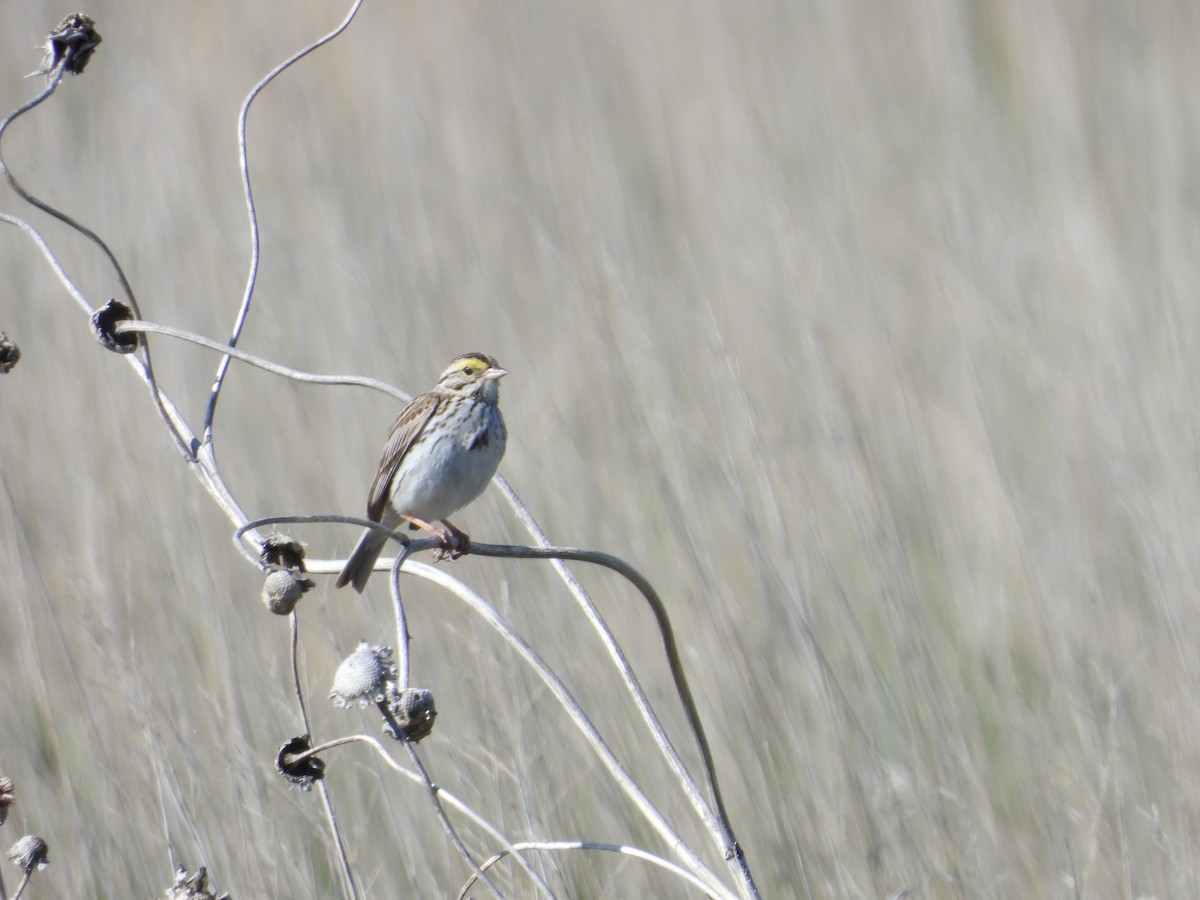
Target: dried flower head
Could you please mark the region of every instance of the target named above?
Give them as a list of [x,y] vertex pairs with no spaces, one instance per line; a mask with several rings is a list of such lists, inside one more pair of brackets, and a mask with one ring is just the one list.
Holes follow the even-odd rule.
[[49,865],[47,844],[41,837],[34,835],[26,835],[19,839],[9,850],[7,854],[8,858],[27,873],[31,872],[35,868],[42,869]]
[[0,374],[6,374],[14,368],[19,360],[21,355],[19,348],[4,332],[0,331]]
[[127,305],[111,298],[104,306],[94,312],[91,317],[91,323],[97,338],[105,348],[120,354],[127,354],[135,352],[139,344],[138,334],[133,332],[117,333],[115,329],[121,323],[134,320],[132,311]]
[[165,893],[167,900],[229,900],[229,893],[224,893],[218,897],[209,890],[207,882],[207,871],[205,867],[201,866],[193,876],[186,869],[181,866],[176,872],[174,884]]
[[306,571],[304,560],[306,553],[303,543],[281,533],[275,533],[268,536],[263,543],[260,553],[260,562],[265,566],[279,566],[304,572]]
[[277,770],[294,786],[306,791],[311,791],[314,782],[324,777],[325,762],[315,755],[296,759],[312,749],[311,736],[306,734],[291,739],[281,747],[276,760]]
[[11,778],[5,777],[0,777],[0,825],[3,825],[7,817],[8,809],[15,801],[15,785]]
[[72,74],[81,74],[85,68],[102,39],[95,29],[95,20],[83,14],[73,14],[66,16],[47,38],[42,73],[49,75],[66,59],[65,71]]
[[336,671],[330,698],[337,707],[349,708],[357,702],[360,707],[384,701],[389,683],[397,678],[397,667],[392,660],[393,650],[386,646],[372,646],[364,641],[359,644],[355,651],[342,662]]
[[427,689],[409,688],[399,692],[393,685],[386,698],[386,708],[388,715],[384,722],[383,731],[389,737],[399,740],[418,742],[429,735],[433,729],[436,711],[432,692]]
[[292,613],[302,595],[315,586],[315,582],[299,574],[297,570],[281,568],[276,568],[267,575],[262,592],[262,601],[271,612],[280,615],[288,615]]

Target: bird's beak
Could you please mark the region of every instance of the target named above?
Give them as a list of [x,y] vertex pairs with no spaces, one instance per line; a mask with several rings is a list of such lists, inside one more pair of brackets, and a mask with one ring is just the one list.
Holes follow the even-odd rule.
[[490,367],[484,374],[482,377],[484,380],[495,381],[500,379],[509,373],[504,368]]

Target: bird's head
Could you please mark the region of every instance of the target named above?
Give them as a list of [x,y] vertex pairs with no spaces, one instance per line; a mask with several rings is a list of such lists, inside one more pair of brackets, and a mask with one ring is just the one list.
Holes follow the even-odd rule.
[[461,354],[454,359],[441,375],[439,381],[439,388],[468,396],[479,395],[494,403],[498,396],[498,380],[507,374],[494,358],[481,353],[473,353]]

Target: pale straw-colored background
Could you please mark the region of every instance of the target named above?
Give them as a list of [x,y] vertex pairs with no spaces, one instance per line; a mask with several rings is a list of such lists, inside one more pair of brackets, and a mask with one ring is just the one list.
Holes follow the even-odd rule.
[[[612,551],[639,566],[666,595],[712,738],[736,829],[767,897],[830,897],[1188,897],[1200,894],[1200,487],[1197,483],[1200,251],[1200,10],[1194,2],[814,2],[368,3],[350,32],[264,93],[249,126],[265,254],[244,348],[309,371],[367,374],[421,391],[457,351],[484,349],[511,369],[502,391],[511,437],[503,470],[556,541]],[[228,524],[186,470],[125,362],[97,347],[83,318],[24,235],[0,225],[0,322],[25,355],[0,384],[0,766],[20,790],[0,844],[34,830],[49,840],[53,863],[30,897],[148,897],[162,893],[175,863],[204,864],[236,898],[334,896],[337,882],[315,795],[287,791],[270,760],[299,726],[288,686],[286,623],[261,608],[258,573],[233,552]],[[222,338],[246,281],[248,242],[236,164],[235,117],[244,93],[270,67],[342,18],[341,3],[97,2],[86,8],[105,39],[87,72],[5,135],[4,155],[30,188],[97,229],[125,263],[148,318]],[[436,689],[441,717],[425,749],[433,776],[518,839],[582,837],[657,847],[534,681],[491,634],[445,595],[417,582],[409,588],[417,682]],[[217,411],[217,453],[248,514],[360,512],[395,402],[361,389],[302,386],[237,366]],[[467,559],[450,567],[492,597],[566,677],[645,785],[716,867],[722,865],[669,786],[597,645],[539,565]],[[356,868],[371,897],[451,896],[466,874],[419,788],[383,772],[364,748],[330,755],[330,780]],[[383,579],[362,600],[322,579],[301,606],[303,668],[319,739],[378,725],[323,702],[334,666],[362,638],[391,642]],[[11,0],[0,5],[0,108],[11,109],[38,89],[35,43],[69,9]],[[690,758],[647,612],[616,578],[584,573]],[[617,857],[546,859],[547,876],[565,897],[692,896],[672,882]],[[94,304],[117,292],[96,250],[3,190],[0,207],[42,227]],[[216,360],[208,352],[160,339],[153,343],[161,379],[197,425]],[[492,491],[456,519],[479,540],[522,539]],[[318,558],[346,553],[353,529],[298,530]]]

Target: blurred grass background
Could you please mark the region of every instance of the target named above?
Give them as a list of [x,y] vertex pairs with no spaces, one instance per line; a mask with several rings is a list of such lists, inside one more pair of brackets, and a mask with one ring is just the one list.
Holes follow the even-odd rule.
[[[310,371],[363,373],[422,391],[457,351],[484,349],[510,369],[502,400],[512,435],[503,470],[556,541],[612,551],[639,566],[666,595],[714,746],[736,829],[765,895],[829,897],[1183,897],[1200,895],[1200,695],[1196,464],[1200,262],[1200,7],[1191,2],[662,3],[368,3],[348,33],[266,90],[248,128],[265,256],[243,349]],[[23,349],[21,365],[0,380],[0,768],[20,790],[2,844],[34,830],[50,842],[52,862],[34,896],[158,896],[176,864],[205,865],[236,898],[334,896],[337,883],[316,797],[286,790],[270,762],[298,726],[288,687],[286,624],[259,604],[260,576],[231,549],[228,525],[188,473],[124,362],[96,347],[85,321],[23,235],[0,228],[0,325]],[[148,318],[222,338],[232,322],[248,263],[233,124],[245,91],[277,62],[340,20],[345,6],[318,2],[172,4],[99,0],[87,8],[105,39],[87,71],[5,135],[4,156],[29,188],[99,231],[124,262]],[[442,716],[426,748],[433,776],[517,839],[582,837],[654,845],[531,678],[456,604],[419,582],[409,589],[417,683],[434,688]],[[361,390],[302,386],[236,366],[218,410],[217,450],[228,481],[250,515],[360,511],[395,403]],[[357,871],[371,896],[447,896],[466,876],[420,790],[383,772],[365,750],[332,753],[330,781]],[[672,819],[686,822],[605,662],[551,578],[531,564],[466,559],[453,567],[490,595],[562,672]],[[303,664],[319,740],[378,724],[321,703],[336,664],[361,638],[391,643],[383,583],[362,600],[323,579],[301,604]],[[0,8],[0,108],[11,109],[36,92],[37,42],[70,9],[9,0]],[[548,879],[570,897],[688,896],[676,884],[618,858],[545,859]],[[584,572],[679,738],[684,738],[647,613],[614,578]],[[204,350],[156,339],[155,366],[197,428],[216,360]],[[117,292],[95,249],[3,190],[0,206],[41,226],[95,304]],[[502,503],[490,493],[457,518],[480,541],[522,538]],[[350,529],[305,530],[311,556],[344,555],[356,538]]]

